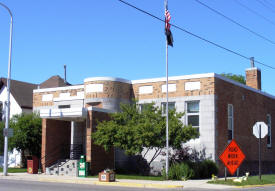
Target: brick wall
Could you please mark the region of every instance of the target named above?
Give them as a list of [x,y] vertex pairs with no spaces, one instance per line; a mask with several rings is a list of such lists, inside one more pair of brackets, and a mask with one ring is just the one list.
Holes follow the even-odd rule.
[[90,120],[87,120],[87,139],[86,144],[87,142],[86,151],[86,156],[87,162],[91,162],[90,163],[91,174],[95,174],[107,168],[114,169],[114,151],[112,148],[107,154],[103,148],[103,147],[95,145],[92,140],[91,137],[92,131],[93,133],[96,129],[97,121],[109,120],[109,114],[107,113],[100,112],[94,111],[90,111],[89,110],[87,118]]
[[[169,80],[169,84],[176,84],[176,91],[174,92],[169,92],[169,97],[193,96],[214,94],[214,77],[211,77],[207,78],[190,79],[182,80]],[[134,97],[139,100],[144,99],[150,99],[165,98],[166,96],[166,92],[162,92],[162,85],[166,85],[166,81],[163,81],[159,82],[139,83],[133,84]],[[200,82],[200,89],[196,90],[185,90],[185,83],[187,82]],[[139,94],[139,87],[144,86],[149,86],[147,85],[153,86],[153,92],[148,94]]]
[[41,161],[43,172],[45,172],[45,167],[48,167],[55,163],[59,159],[69,158],[70,138],[70,134],[71,130],[70,128],[71,124],[69,121],[65,121],[49,119],[42,119],[42,135],[41,156]]
[[[228,143],[227,132],[228,123],[227,114],[227,105],[232,103],[234,111],[234,137],[246,156],[246,158],[243,164],[240,168],[241,173],[247,171],[251,173],[256,173],[258,170],[258,139],[253,134],[252,128],[256,121],[262,121],[267,122],[267,114],[270,114],[273,122],[275,119],[275,100],[272,99],[258,93],[240,87],[216,78],[215,81],[216,107],[216,139],[217,149],[216,151],[217,157],[222,153]],[[267,137],[262,140],[262,150],[263,172],[268,172],[272,171],[275,172],[275,165],[268,166],[273,162],[275,162],[275,150],[271,149],[275,146],[273,140],[271,148],[267,147]],[[224,175],[224,167],[219,160],[220,171],[220,175]],[[272,132],[272,137],[275,137],[275,129]]]
[[80,89],[76,89],[60,90],[53,91],[41,92],[37,92],[33,93],[33,105],[34,109],[36,107],[49,106],[53,106],[54,104],[53,100],[49,101],[42,101],[42,99],[43,95],[52,94],[54,99],[59,97],[61,93],[70,93],[70,96],[77,96],[77,92],[82,92],[85,90],[82,88],[78,88]]
[[114,98],[131,99],[133,93],[132,92],[132,86],[131,84],[115,81],[90,81],[84,83],[85,87],[90,84],[103,84],[103,92],[86,92],[86,89],[85,92],[85,97],[86,99],[93,98]]

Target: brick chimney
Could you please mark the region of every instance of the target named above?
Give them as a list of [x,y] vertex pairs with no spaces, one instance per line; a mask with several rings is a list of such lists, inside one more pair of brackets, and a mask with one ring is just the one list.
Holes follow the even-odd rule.
[[250,59],[251,63],[251,68],[246,69],[246,85],[256,89],[261,90],[261,70],[258,68],[254,66],[254,57],[253,57]]

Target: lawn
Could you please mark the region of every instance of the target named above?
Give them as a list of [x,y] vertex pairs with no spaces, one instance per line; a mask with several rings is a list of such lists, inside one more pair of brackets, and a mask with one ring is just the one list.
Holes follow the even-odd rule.
[[214,181],[210,181],[207,183],[216,184],[221,184],[230,185],[239,186],[256,185],[273,184],[275,184],[275,176],[274,174],[272,175],[262,175],[262,179],[260,180],[259,181],[259,176],[249,176],[247,180],[248,181],[243,181],[242,183],[234,182],[233,183],[233,179],[227,179],[227,181],[219,179],[219,180]]
[[[8,168],[8,173],[18,173],[27,172],[27,169],[25,168]],[[0,172],[3,172],[3,168],[0,168]]]
[[[160,181],[164,180],[163,177],[159,176],[149,176],[133,175],[129,175],[117,174],[115,175],[116,179],[128,179],[143,180],[147,180]],[[94,176],[87,176],[93,178],[98,178],[98,175]]]

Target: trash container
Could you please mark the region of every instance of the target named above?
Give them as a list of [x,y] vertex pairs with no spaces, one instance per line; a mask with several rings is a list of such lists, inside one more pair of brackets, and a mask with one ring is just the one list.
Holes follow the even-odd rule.
[[39,165],[38,164],[38,158],[36,156],[32,156],[30,160],[27,160],[27,172],[30,174],[36,174],[38,173],[38,169]]
[[78,176],[81,177],[86,177],[87,175],[88,170],[88,166],[87,164],[85,155],[81,155],[80,159],[78,163]]

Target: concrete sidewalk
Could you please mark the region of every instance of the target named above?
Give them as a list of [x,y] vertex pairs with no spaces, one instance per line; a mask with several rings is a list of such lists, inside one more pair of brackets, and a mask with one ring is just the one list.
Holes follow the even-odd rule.
[[112,186],[128,187],[147,188],[157,188],[161,189],[176,188],[200,188],[217,189],[234,188],[225,185],[221,185],[207,184],[207,180],[199,180],[177,181],[159,181],[139,180],[121,179],[117,179],[116,182],[100,182],[99,183],[98,178],[87,178],[77,177],[63,176],[51,175],[39,174],[17,173],[9,173],[8,176],[3,176],[3,173],[0,173],[0,179],[19,180],[31,181],[50,182],[66,183],[85,184],[95,185]]

